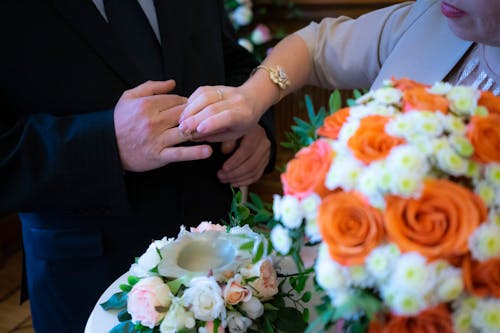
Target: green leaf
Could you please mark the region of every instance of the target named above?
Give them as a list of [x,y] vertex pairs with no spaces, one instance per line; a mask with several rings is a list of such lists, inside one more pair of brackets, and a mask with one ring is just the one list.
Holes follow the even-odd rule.
[[306,323],[303,319],[302,313],[295,308],[287,307],[285,308],[281,308],[278,312],[278,316],[274,324],[281,332],[294,333],[303,333],[306,328]]
[[329,105],[330,113],[333,113],[337,111],[341,108],[341,95],[339,91],[340,90],[335,89],[331,94],[329,100]]
[[305,308],[303,312],[303,318],[304,322],[308,323],[309,322],[310,314],[310,310],[307,308]]
[[266,315],[264,318],[264,324],[263,322],[264,327],[263,328],[265,333],[274,333],[274,330],[272,326],[270,321]]
[[131,322],[131,320],[120,323],[109,331],[109,333],[136,333],[136,325]]
[[308,291],[306,292],[302,295],[301,300],[306,303],[310,301],[312,297],[312,295],[311,291]]
[[263,256],[264,252],[264,246],[263,242],[259,242],[258,249],[257,247],[257,252],[254,258],[253,257],[253,262],[254,264],[258,262]]
[[124,309],[118,313],[117,317],[120,322],[122,322],[127,321],[131,319],[131,315],[128,313],[127,309]]
[[275,306],[270,303],[267,303],[267,302],[263,304],[264,306],[264,310],[275,311],[279,310],[279,308]]
[[120,284],[119,286],[120,290],[124,291],[125,292],[130,292],[128,291],[132,290],[132,286],[128,284]]
[[256,207],[261,208],[265,207],[261,199],[257,194],[250,192],[249,195],[251,202],[255,203]]
[[128,284],[133,286],[134,285],[141,280],[139,279],[141,278],[131,275],[129,277],[128,275],[127,281],[128,279]]
[[246,207],[241,205],[237,207],[237,212],[240,218],[243,220],[247,219],[250,215],[250,210]]
[[126,307],[127,298],[128,296],[128,292],[119,292],[114,294],[105,302],[100,304],[103,309],[107,311],[107,310],[114,309],[121,309],[125,307]]
[[315,320],[308,325],[304,333],[315,333],[324,332],[324,329],[331,320],[335,312],[335,310],[333,307],[329,306],[326,310],[319,315],[318,316]]
[[253,249],[254,245],[254,241],[253,240],[248,242],[247,242],[243,244],[240,246],[240,250],[249,251],[251,251]]
[[306,107],[308,114],[309,119],[314,119],[315,114],[314,109],[314,107],[310,95],[306,94],[305,97],[305,101]]
[[182,285],[187,285],[190,280],[191,280],[192,276],[188,275],[185,275],[181,277],[173,280],[166,283],[172,293],[172,294],[176,295],[178,291]]

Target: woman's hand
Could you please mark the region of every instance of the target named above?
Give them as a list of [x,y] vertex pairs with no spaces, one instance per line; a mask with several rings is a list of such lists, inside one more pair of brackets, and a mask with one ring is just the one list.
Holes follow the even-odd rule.
[[255,103],[241,87],[215,86],[205,86],[199,88],[189,97],[187,105],[180,117],[180,128],[183,133],[194,141],[206,141],[215,142],[233,140],[237,139],[248,133],[251,128],[257,124],[262,113],[255,110]]

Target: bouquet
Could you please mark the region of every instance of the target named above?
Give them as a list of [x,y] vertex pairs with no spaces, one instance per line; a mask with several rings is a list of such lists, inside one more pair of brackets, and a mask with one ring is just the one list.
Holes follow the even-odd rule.
[[285,303],[285,298],[290,298],[295,305],[300,302],[298,295],[290,290],[284,291],[283,283],[288,279],[278,274],[282,267],[272,254],[272,248],[264,235],[254,232],[247,226],[228,227],[203,221],[199,226],[188,231],[183,226],[178,237],[153,241],[144,254],[139,257],[129,270],[128,283],[120,285],[121,292],[116,293],[107,301],[100,305],[106,310],[119,310],[118,317],[120,323],[109,332],[115,333],[122,332],[172,332],[197,333],[228,332],[235,333],[264,331],[269,332],[303,332],[306,325],[302,314],[294,307],[288,307]]
[[282,173],[283,195],[275,195],[273,202],[274,219],[279,221],[270,233],[275,250],[287,255],[303,250],[304,245],[318,244],[314,267],[317,286],[325,295],[317,320],[309,325],[308,333],[334,326],[338,331],[355,332],[500,332],[500,98],[488,92],[441,82],[427,85],[404,78],[387,80],[382,88],[367,92],[356,99],[354,105],[340,109],[325,118],[312,143],[298,151]]

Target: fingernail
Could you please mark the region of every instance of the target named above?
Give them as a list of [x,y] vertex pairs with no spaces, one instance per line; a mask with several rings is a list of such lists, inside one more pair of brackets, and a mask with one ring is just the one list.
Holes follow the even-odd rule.
[[208,147],[204,148],[203,149],[203,154],[208,157],[208,155],[209,157],[211,153],[211,149]]
[[180,120],[179,129],[183,132],[185,132],[186,128],[186,125],[181,121],[183,120]]

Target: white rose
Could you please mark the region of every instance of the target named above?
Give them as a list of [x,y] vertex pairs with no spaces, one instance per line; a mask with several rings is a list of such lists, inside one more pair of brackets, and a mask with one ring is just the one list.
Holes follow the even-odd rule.
[[252,9],[248,6],[242,5],[235,9],[230,15],[232,20],[239,26],[243,26],[248,25],[251,21],[253,17]]
[[248,317],[252,319],[256,319],[260,317],[264,312],[264,307],[262,303],[255,297],[252,297],[250,300],[241,304],[241,309],[245,312]]
[[283,254],[287,254],[290,250],[292,243],[292,241],[288,233],[287,229],[278,224],[272,229],[270,237],[274,248],[280,253]]
[[205,321],[211,321],[219,317],[220,314],[225,310],[224,305],[224,300],[222,297],[222,290],[213,276],[211,277],[200,277],[194,278],[190,281],[189,288],[186,289],[182,297],[184,306],[189,307],[194,314],[195,318]]
[[254,45],[251,42],[251,41],[245,38],[239,38],[238,40],[238,44],[243,47],[251,53],[253,53],[254,49]]
[[195,323],[194,314],[191,312],[186,310],[181,303],[181,300],[177,298],[174,298],[168,312],[165,317],[160,326],[160,333],[174,333],[184,328],[190,329],[194,327]]
[[229,332],[232,333],[242,333],[246,332],[248,328],[252,325],[252,320],[246,317],[245,317],[238,312],[234,311],[230,311],[228,315],[227,320],[227,327],[229,328]]
[[170,240],[166,238],[161,239],[163,240],[157,240],[151,243],[145,253],[141,255],[136,263],[131,265],[130,272],[134,275],[140,277],[144,277],[151,276],[156,274],[150,271],[157,266],[160,262],[161,258],[158,251],[162,249]]
[[293,229],[300,227],[302,223],[303,217],[301,206],[299,201],[296,197],[289,195],[285,195],[281,201],[281,220],[284,225],[288,228]]

